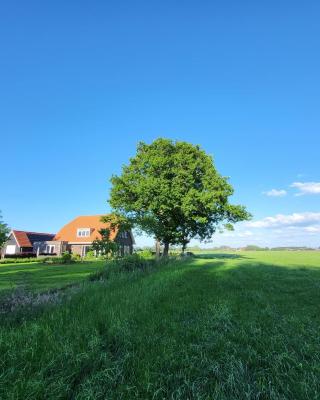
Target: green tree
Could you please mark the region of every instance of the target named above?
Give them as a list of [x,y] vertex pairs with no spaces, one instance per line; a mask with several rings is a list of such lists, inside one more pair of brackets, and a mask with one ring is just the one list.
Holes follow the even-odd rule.
[[115,255],[118,252],[119,248],[118,244],[115,241],[111,240],[110,236],[111,230],[107,228],[106,228],[99,230],[100,236],[101,234],[101,239],[97,239],[93,241],[91,248],[99,254],[105,257],[111,257]]
[[227,229],[232,229],[232,224],[250,218],[250,215],[243,206],[229,204],[228,198],[233,194],[233,189],[227,179],[219,174],[215,167],[212,157],[204,152],[200,147],[184,142],[159,138],[149,145],[143,142],[138,143],[136,156],[131,158],[129,165],[123,166],[122,174],[111,178],[112,187],[111,191],[110,204],[118,215],[122,215],[127,220],[148,234],[152,235],[164,245],[164,255],[168,254],[170,244],[181,244],[184,249],[192,238],[203,240],[211,238],[214,233],[224,225]]
[[6,241],[7,241],[10,230],[8,227],[8,225],[4,223],[2,219],[2,215],[0,211],[0,249],[1,249]]

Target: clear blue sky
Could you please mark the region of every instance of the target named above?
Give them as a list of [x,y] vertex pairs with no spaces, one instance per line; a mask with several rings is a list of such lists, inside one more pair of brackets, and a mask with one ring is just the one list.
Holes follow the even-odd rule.
[[[224,1],[127,1],[52,1],[12,1],[2,3],[0,11],[0,97],[1,173],[0,206],[5,220],[12,228],[54,232],[75,216],[108,212],[109,179],[134,152],[138,140],[149,142],[160,136],[197,143],[214,156],[218,169],[230,177],[236,191],[233,201],[245,204],[254,215],[255,224],[240,226],[234,234],[214,238],[216,244],[236,244],[255,243],[271,245],[298,244],[320,245],[320,69],[320,3],[316,1]],[[139,243],[147,243],[146,239],[139,239]]]

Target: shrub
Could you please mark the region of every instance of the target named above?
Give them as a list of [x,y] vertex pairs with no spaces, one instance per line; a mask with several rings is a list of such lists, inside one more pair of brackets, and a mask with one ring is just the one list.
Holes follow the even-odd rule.
[[106,263],[106,267],[102,270],[96,273],[92,274],[89,278],[91,281],[102,280],[108,279],[112,274],[117,274],[123,272],[145,271],[146,269],[152,267],[157,263],[155,259],[148,260],[144,258],[137,254],[132,254],[134,255],[129,255],[122,258],[111,260]]
[[68,252],[64,252],[61,256],[62,257],[47,257],[42,259],[41,261],[47,264],[69,264],[73,262],[72,256],[73,255]]
[[35,253],[23,252],[22,253],[16,254],[6,254],[4,257],[7,259],[19,259],[23,258],[24,259],[35,258],[36,256],[36,254]]
[[63,252],[61,257],[63,265],[64,264],[68,264],[72,262],[72,257],[73,257],[71,253],[67,252]]
[[143,270],[149,265],[148,261],[144,258],[137,254],[133,254],[124,257],[121,259],[115,261],[116,266],[117,266],[120,271],[130,272],[136,270]]
[[0,264],[4,264],[21,263],[35,263],[43,261],[41,260],[43,259],[35,258],[5,258],[0,260]]
[[[81,256],[78,254],[72,254],[70,259],[69,262],[77,262],[81,261]],[[69,252],[68,254],[70,255]]]
[[145,259],[153,259],[154,257],[154,253],[149,249],[142,249],[144,250],[139,250],[134,254],[136,254],[142,258]]
[[84,258],[88,259],[92,259],[96,258],[95,253],[93,250],[89,250],[88,252],[87,250],[86,257]]

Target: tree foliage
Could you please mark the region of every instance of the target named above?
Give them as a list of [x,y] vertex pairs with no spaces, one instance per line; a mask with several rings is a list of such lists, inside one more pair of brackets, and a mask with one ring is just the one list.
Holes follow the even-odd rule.
[[7,224],[4,223],[2,219],[2,215],[0,211],[0,249],[1,249],[6,241],[7,241],[10,230]]
[[98,254],[105,257],[111,257],[115,255],[118,252],[119,248],[118,244],[115,241],[111,240],[110,236],[111,230],[106,228],[99,230],[100,236],[101,234],[101,239],[95,239],[92,244],[91,247]]
[[204,152],[200,147],[181,141],[176,141],[160,138],[149,145],[143,142],[138,143],[136,156],[131,158],[129,165],[123,166],[122,174],[111,178],[112,185],[110,203],[116,213],[148,234],[152,235],[165,245],[165,254],[167,254],[170,244],[179,244],[185,247],[193,237],[202,240],[210,239],[214,233],[224,225],[231,230],[233,224],[247,219],[251,216],[243,206],[230,204],[228,200],[233,193],[233,189],[227,179],[219,174],[215,167],[212,157]]
[[101,221],[109,225],[111,231],[117,230],[118,233],[126,231],[131,229],[132,225],[131,221],[125,216],[115,212],[106,215],[101,218]]

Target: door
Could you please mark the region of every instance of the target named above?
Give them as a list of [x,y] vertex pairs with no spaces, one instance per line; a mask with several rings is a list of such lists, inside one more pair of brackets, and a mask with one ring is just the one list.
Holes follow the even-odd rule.
[[6,250],[6,254],[11,255],[15,254],[16,252],[16,245],[7,245]]

